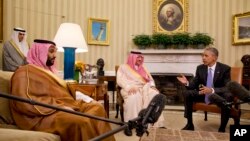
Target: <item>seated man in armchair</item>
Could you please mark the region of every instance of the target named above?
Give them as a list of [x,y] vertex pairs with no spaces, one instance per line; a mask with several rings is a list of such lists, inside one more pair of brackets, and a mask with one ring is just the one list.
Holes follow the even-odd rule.
[[[93,101],[89,103],[85,102],[82,100],[76,100],[64,81],[55,75],[56,71],[54,64],[57,49],[54,42],[43,40],[35,40],[28,54],[27,60],[30,63],[17,69],[12,78],[11,94],[24,98],[67,109],[101,117],[106,117],[106,113],[102,105]],[[59,135],[62,141],[86,141],[111,130],[109,123],[102,121],[68,113],[67,113],[53,109],[32,105],[26,103],[15,101],[11,101],[10,104],[12,115],[18,127],[22,129],[47,132]],[[115,140],[113,136],[111,136],[105,139],[106,141]]]
[[[151,75],[146,69],[143,65],[144,59],[144,58],[140,52],[131,52],[128,57],[127,63],[120,66],[117,72],[117,83],[121,88],[121,94],[124,100],[123,106],[124,108],[124,121],[127,122],[137,117],[139,113],[142,109],[147,107],[152,99],[155,95],[159,94],[159,91],[155,88],[155,83]],[[162,115],[161,115],[158,120],[154,125],[154,127],[164,127],[164,119]],[[125,135],[130,136],[132,135],[132,131],[128,128],[124,130]]]
[[[230,76],[230,72],[231,68],[228,65],[217,62],[218,56],[219,54],[217,49],[212,47],[208,47],[203,50],[202,58],[203,64],[199,65],[196,70],[196,74],[193,80],[189,82],[184,75],[177,78],[180,82],[186,86],[187,90],[184,94],[184,104],[185,108],[184,117],[187,118],[187,123],[183,130],[194,130],[194,127],[192,118],[193,106],[193,102],[199,101],[203,101],[207,104],[214,103],[221,108],[221,124],[218,130],[220,132],[224,132],[229,119],[230,111],[230,107],[226,106],[226,102],[230,102],[233,101],[233,97],[231,93],[227,90],[226,84],[231,80]],[[213,98],[218,98],[217,96],[223,100],[219,102]],[[218,95],[214,97],[210,95]]]

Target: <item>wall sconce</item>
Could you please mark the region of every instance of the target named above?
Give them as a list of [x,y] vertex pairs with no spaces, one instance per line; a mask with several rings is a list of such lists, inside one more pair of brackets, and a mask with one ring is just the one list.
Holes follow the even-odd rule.
[[83,52],[88,52],[88,48],[82,32],[81,28],[78,24],[70,23],[62,23],[59,28],[54,39],[54,41],[57,45],[59,53],[60,52],[64,52],[64,79],[67,80],[73,80],[74,76],[75,55],[75,51],[76,53]]

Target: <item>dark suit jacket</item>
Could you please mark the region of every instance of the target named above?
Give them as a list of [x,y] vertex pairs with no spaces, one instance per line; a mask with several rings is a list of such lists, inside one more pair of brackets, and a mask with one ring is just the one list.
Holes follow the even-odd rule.
[[[221,94],[226,92],[227,90],[226,85],[231,79],[230,75],[231,67],[227,65],[223,64],[219,62],[218,61],[215,69],[213,82],[214,86],[214,89],[215,93],[221,95]],[[199,85],[202,85],[206,86],[207,77],[208,73],[208,66],[207,66],[203,64],[198,66],[197,65],[196,74],[194,78],[189,84],[189,86],[187,86],[187,89],[190,89],[195,90],[193,89],[199,90]]]

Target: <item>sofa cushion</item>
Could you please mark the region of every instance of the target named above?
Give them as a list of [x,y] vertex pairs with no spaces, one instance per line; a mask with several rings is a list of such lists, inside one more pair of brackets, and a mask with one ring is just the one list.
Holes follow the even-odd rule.
[[15,129],[4,129],[0,128],[0,140],[3,141],[60,141],[60,136],[53,134],[44,132],[34,131],[21,130]]
[[[0,123],[11,124],[15,123],[14,122],[14,121],[11,115],[9,105],[9,100],[6,98],[0,97]],[[10,81],[11,77],[13,74],[13,72],[9,72],[0,70],[0,92],[2,92],[6,94],[6,93],[9,94],[10,90]]]

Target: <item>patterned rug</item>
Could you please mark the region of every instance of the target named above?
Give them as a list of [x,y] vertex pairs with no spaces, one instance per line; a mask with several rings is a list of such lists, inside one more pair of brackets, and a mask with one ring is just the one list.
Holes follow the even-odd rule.
[[229,141],[230,135],[229,137],[229,133],[210,132],[204,131],[193,131],[181,130],[167,129],[151,128],[149,131],[149,135],[144,134],[140,141],[205,141],[203,140],[210,141]]

